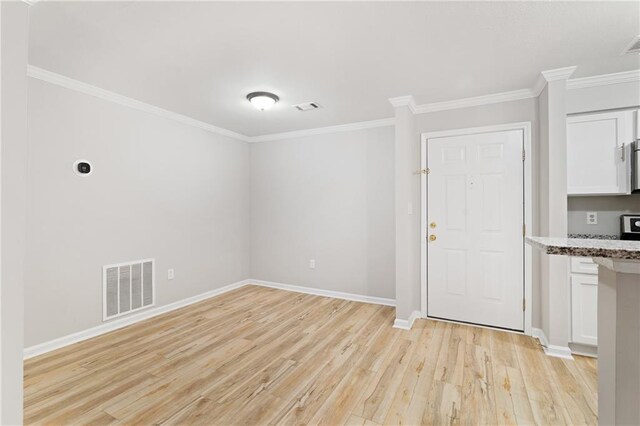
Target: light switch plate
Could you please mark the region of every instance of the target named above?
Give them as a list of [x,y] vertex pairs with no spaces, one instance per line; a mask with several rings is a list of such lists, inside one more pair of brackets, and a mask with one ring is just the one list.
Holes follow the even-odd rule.
[[174,278],[174,269],[168,269],[167,277],[169,280],[173,280]]
[[587,224],[592,225],[597,225],[598,221],[598,216],[597,212],[587,212],[586,217],[587,215]]
[[315,269],[316,265],[316,263],[315,259],[311,259],[310,261],[309,259],[309,268],[311,269]]

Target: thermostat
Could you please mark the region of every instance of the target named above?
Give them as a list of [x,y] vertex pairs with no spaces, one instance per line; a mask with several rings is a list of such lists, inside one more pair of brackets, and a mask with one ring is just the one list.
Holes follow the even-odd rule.
[[77,160],[74,164],[73,169],[75,173],[81,176],[85,176],[89,175],[92,171],[92,167],[90,162],[86,160]]

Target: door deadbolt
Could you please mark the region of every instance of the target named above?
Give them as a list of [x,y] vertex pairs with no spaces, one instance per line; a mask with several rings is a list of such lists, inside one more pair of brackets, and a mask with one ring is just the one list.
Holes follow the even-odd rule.
[[431,222],[429,226],[433,229],[437,227],[435,226],[437,226],[435,222]]

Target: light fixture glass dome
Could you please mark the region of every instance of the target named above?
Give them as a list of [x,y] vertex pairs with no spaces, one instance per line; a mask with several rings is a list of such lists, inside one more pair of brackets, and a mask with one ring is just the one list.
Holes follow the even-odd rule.
[[253,92],[249,94],[248,93],[247,98],[251,103],[255,107],[260,110],[264,110],[268,109],[274,105],[280,99],[277,95],[267,92]]

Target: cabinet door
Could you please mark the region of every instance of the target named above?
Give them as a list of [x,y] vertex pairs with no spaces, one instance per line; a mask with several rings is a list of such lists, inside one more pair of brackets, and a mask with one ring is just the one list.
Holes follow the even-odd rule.
[[590,345],[597,345],[597,299],[598,277],[593,275],[572,274],[571,278],[572,306],[572,342]]
[[567,118],[567,153],[568,195],[591,195],[628,194],[630,190],[630,163],[628,146],[633,140],[634,111],[620,111],[614,112],[574,116]]

